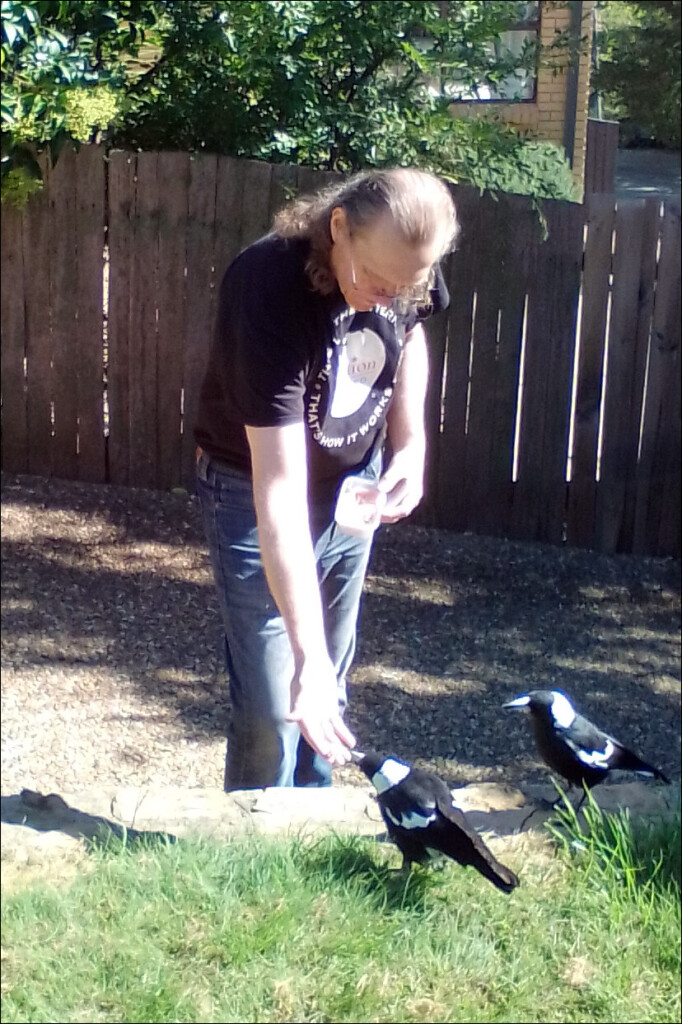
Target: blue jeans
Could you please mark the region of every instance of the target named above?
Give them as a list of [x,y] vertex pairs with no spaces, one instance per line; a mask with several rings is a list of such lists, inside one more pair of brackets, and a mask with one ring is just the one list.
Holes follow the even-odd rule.
[[[276,786],[330,786],[332,766],[312,749],[300,733],[298,725],[284,720],[291,709],[290,690],[294,672],[292,652],[284,623],[269,590],[260,554],[251,479],[249,475],[215,462],[204,452],[197,461],[197,486],[224,629],[226,661],[232,708],[228,737],[225,779],[225,791]],[[343,711],[346,705],[346,676],[352,662],[360,602],[372,541],[341,534],[333,519],[333,503],[323,502],[310,508],[310,524],[318,570],[328,652],[337,672],[339,708]],[[377,458],[364,473],[374,479],[378,476]]]

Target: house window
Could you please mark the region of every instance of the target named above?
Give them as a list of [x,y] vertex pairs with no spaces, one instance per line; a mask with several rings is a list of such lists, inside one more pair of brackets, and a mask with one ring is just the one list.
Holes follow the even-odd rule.
[[[535,101],[536,95],[538,58],[540,45],[540,29],[541,3],[537,1],[523,4],[521,20],[484,46],[491,63],[491,73],[476,83],[464,73],[459,74],[454,70],[443,73],[437,78],[430,77],[428,85],[431,92],[455,102],[499,102],[510,103]],[[447,8],[444,4],[443,16],[447,16]]]

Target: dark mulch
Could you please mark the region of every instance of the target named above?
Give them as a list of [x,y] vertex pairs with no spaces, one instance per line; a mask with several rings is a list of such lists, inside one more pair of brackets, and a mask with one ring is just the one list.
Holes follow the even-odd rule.
[[[492,779],[517,784],[544,779],[523,715],[501,710],[502,703],[528,688],[564,688],[583,712],[676,778],[680,769],[680,563],[675,560],[601,555],[588,551],[433,530],[403,524],[380,529],[366,586],[348,717],[360,744],[386,749],[439,771],[455,785]],[[123,781],[139,783],[144,764],[154,766],[169,783],[220,784],[225,719],[229,711],[220,660],[219,626],[197,504],[185,495],[3,476],[3,666],[9,670],[3,694],[3,760],[7,749],[9,784],[31,784],[37,750],[51,749],[51,779],[79,770],[63,734],[73,720],[91,785],[93,764]],[[100,746],[100,758],[87,761],[87,744]],[[38,736],[33,706],[41,712],[39,730],[55,734]],[[101,757],[102,743],[109,743],[111,756]]]

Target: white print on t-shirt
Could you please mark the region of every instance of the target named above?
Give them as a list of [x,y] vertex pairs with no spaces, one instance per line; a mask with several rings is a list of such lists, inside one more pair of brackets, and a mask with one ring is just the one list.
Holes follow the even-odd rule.
[[[389,322],[393,325],[397,325],[397,317],[393,310],[387,307],[375,306],[371,312],[376,315],[381,317]],[[337,314],[333,319],[333,324],[337,328],[343,324],[346,320],[351,319],[356,315],[356,310],[352,307],[346,306],[341,313]]]
[[[330,450],[358,444],[364,451],[381,427],[393,393],[393,382],[403,340],[401,332],[395,329],[398,320],[392,310],[377,307],[369,313],[360,313],[362,326],[353,331],[351,320],[359,314],[348,307],[334,319],[335,335],[327,349],[325,362],[311,386],[306,404],[307,425],[315,442],[322,448]],[[372,326],[364,324],[368,316],[379,317],[393,326],[386,328],[387,338],[383,337],[383,326],[375,319]]]
[[324,448],[341,448],[345,445],[354,444],[358,439],[363,437],[380,422],[393,392],[392,388],[385,388],[378,397],[366,420],[360,424],[357,430],[349,432],[347,435],[329,436],[321,429],[319,418],[320,386],[318,382],[311,398],[308,413],[308,425],[313,431],[313,439]]
[[332,375],[334,390],[331,400],[330,414],[333,418],[340,419],[351,415],[361,408],[382,371],[386,361],[385,345],[382,339],[371,329],[349,332],[344,339],[345,343],[335,347],[331,357],[338,362]]

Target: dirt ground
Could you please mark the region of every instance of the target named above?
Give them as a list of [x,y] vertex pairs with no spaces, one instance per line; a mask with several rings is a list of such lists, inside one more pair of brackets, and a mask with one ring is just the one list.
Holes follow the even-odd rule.
[[[549,778],[536,755],[524,715],[502,710],[501,704],[527,689],[561,687],[585,714],[677,780],[680,770],[680,561],[599,555],[592,552],[418,528],[405,523],[379,530],[363,600],[357,655],[351,678],[348,720],[360,744],[390,751],[439,772],[453,785],[498,780],[520,786]],[[220,625],[197,503],[186,495],[2,476],[2,793],[17,793],[23,786],[47,792],[99,783],[221,786],[229,701],[221,663]],[[340,772],[344,781],[354,781],[357,768]]]

